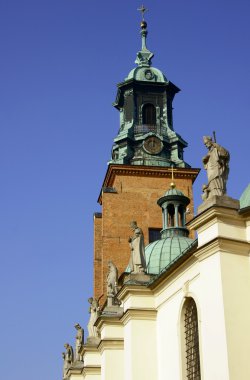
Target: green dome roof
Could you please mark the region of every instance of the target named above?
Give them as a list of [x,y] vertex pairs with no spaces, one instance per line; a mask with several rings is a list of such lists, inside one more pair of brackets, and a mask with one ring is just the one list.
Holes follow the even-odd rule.
[[169,264],[178,256],[182,254],[185,250],[191,246],[194,240],[183,236],[173,236],[175,237],[170,237],[163,239],[155,241],[146,246],[145,251],[147,269],[147,273],[152,274],[158,274]]
[[138,66],[130,71],[127,78],[125,80],[135,79],[135,80],[139,81],[156,82],[163,83],[168,82],[168,81],[164,74],[159,69],[152,67],[144,67]]
[[170,196],[175,195],[184,196],[184,195],[181,191],[176,188],[170,188],[169,191],[168,189],[164,195],[165,196]]
[[250,184],[249,184],[242,194],[240,198],[240,206],[241,210],[243,208],[250,207]]

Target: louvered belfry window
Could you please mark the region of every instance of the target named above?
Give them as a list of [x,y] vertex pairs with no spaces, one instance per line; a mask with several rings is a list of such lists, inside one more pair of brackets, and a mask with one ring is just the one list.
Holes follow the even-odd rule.
[[155,126],[156,124],[156,110],[153,104],[149,103],[148,103],[143,106],[143,124],[146,125],[151,125]]
[[200,367],[199,344],[198,321],[196,304],[191,297],[187,302],[185,307],[184,314],[184,324],[185,346],[186,370],[186,380],[201,380],[200,373]]

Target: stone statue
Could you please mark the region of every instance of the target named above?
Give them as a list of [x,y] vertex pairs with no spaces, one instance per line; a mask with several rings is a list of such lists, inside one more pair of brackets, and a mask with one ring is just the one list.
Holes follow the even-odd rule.
[[203,186],[203,193],[202,198],[204,201],[214,195],[222,196],[226,194],[226,185],[228,177],[229,171],[229,165],[230,155],[228,151],[224,148],[212,140],[211,136],[204,136],[203,139],[205,145],[208,149],[208,153],[203,159],[204,168],[207,170],[208,184]]
[[68,368],[68,365],[66,359],[66,354],[64,351],[62,354],[63,361],[64,359],[63,368],[63,379],[67,378],[66,377],[67,372]]
[[118,271],[116,267],[111,260],[108,263],[108,267],[109,271],[107,275],[107,296],[115,296],[117,293],[118,273]]
[[74,359],[74,355],[72,346],[70,346],[67,342],[64,346],[66,350],[66,352],[64,352],[63,351],[62,356],[64,360],[63,373],[63,378],[65,378],[67,377],[67,373],[68,369],[72,366]]
[[88,301],[90,304],[89,310],[90,316],[90,318],[88,324],[88,331],[89,337],[97,337],[99,336],[97,328],[94,325],[99,315],[99,309],[100,311],[99,305],[99,301],[96,299],[92,297],[88,299]]
[[143,231],[137,226],[137,222],[133,220],[130,224],[130,226],[134,233],[134,235],[128,239],[131,251],[131,254],[129,262],[129,266],[131,270],[131,273],[141,273],[146,271],[145,249],[144,242],[144,238]]
[[84,343],[84,331],[82,327],[81,327],[79,323],[78,323],[73,326],[76,328],[77,332],[75,339],[76,339],[75,344],[75,360],[78,361],[83,361],[83,359],[82,355],[80,355],[79,351]]
[[116,297],[116,295],[118,291],[117,286],[118,288],[118,272],[117,268],[112,261],[109,261],[108,264],[108,268],[109,270],[107,276],[107,306],[111,306],[118,305],[120,304]]

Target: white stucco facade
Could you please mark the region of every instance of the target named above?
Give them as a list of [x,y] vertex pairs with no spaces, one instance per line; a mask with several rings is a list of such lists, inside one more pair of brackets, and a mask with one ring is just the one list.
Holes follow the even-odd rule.
[[96,346],[85,344],[83,348],[84,363],[78,373],[72,368],[69,372],[69,379],[108,380],[162,380],[169,379],[173,380],[186,379],[185,339],[183,335],[183,306],[188,298],[193,298],[197,308],[199,336],[200,378],[206,380],[248,380],[250,376],[250,361],[248,357],[250,350],[250,266],[249,223],[250,213],[239,214],[238,210],[214,206],[205,211],[190,222],[189,227],[197,231],[198,242],[195,248],[147,285],[133,284],[124,284],[118,294],[123,312],[120,317],[100,316],[96,323],[100,333],[100,340]]

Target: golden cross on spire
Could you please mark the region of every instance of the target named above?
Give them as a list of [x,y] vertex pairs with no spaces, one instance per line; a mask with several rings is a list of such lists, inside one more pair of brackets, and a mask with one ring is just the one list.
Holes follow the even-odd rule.
[[144,13],[149,10],[147,9],[146,9],[144,5],[142,3],[142,6],[140,8],[136,9],[142,13],[142,21],[145,21],[144,17]]
[[171,166],[171,171],[172,177],[172,181],[170,185],[170,186],[172,189],[176,187],[175,183],[174,182],[174,168],[172,164]]

